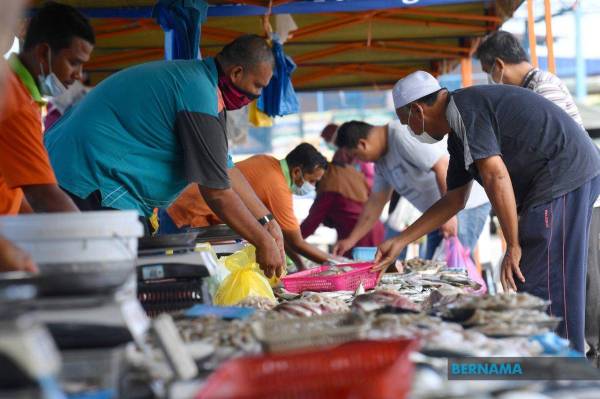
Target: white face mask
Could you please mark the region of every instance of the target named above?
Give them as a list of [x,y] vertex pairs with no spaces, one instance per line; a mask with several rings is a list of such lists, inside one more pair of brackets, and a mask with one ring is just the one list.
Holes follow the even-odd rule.
[[409,115],[407,123],[407,128],[410,134],[421,143],[430,144],[434,144],[439,142],[441,140],[438,140],[429,135],[425,130],[424,123],[424,118],[423,121],[423,126],[422,131],[419,135],[415,133],[410,126],[410,120],[412,108],[409,108]]
[[44,75],[43,65],[40,64],[41,73],[38,77],[38,81],[40,86],[41,95],[49,97],[57,97],[67,91],[67,89],[52,71],[51,66],[51,50],[49,50],[48,62],[49,62],[49,75]]
[[496,82],[493,78],[493,74],[495,66],[495,64],[490,68],[490,72],[487,75],[488,80],[488,84],[495,85],[502,85],[503,83],[502,78],[503,80],[503,76],[504,70],[501,71],[501,74],[499,82]]
[[88,91],[86,87],[79,81],[75,81],[72,85],[70,85],[66,91],[60,95],[53,98],[51,103],[58,109],[61,114],[65,113],[67,109],[73,106],[79,102],[86,95]]
[[296,183],[293,183],[292,187],[292,191],[295,195],[302,196],[306,196],[312,194],[316,191],[316,187],[311,184],[305,180],[303,179],[304,183],[300,186],[296,185]]

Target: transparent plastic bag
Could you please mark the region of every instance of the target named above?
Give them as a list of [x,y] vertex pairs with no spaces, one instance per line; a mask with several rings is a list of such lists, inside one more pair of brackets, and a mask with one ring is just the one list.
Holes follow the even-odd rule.
[[463,247],[457,237],[451,237],[447,239],[443,239],[434,254],[433,259],[437,261],[441,261],[446,262],[448,269],[460,269],[466,271],[469,278],[482,286],[479,290],[472,291],[473,294],[482,295],[487,292],[487,286],[481,274],[471,258],[469,249]]

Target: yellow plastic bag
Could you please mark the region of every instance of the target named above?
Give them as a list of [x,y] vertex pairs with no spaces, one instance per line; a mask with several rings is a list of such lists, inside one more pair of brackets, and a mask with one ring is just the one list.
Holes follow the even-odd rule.
[[[252,245],[248,245],[241,250],[236,252],[229,256],[221,258],[226,268],[231,272],[240,268],[250,263],[256,263],[256,248]],[[275,274],[272,278],[267,278],[262,270],[258,264],[257,265],[258,272],[265,278],[268,279],[270,286],[273,287],[277,286],[280,282],[282,277],[283,277],[288,273],[284,268],[283,274],[278,278]]]
[[272,127],[273,123],[273,119],[258,109],[256,100],[249,104],[248,109],[248,119],[251,124],[255,127]]
[[235,305],[250,296],[264,297],[276,301],[269,280],[265,277],[256,261],[255,250],[254,246],[249,246],[223,259],[225,266],[230,272],[218,289],[214,298],[215,305],[228,306]]

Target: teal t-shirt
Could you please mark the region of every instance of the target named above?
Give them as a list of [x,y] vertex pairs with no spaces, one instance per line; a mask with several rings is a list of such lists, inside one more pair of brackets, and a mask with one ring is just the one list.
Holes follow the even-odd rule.
[[227,168],[233,166],[227,144],[224,112],[220,112],[217,82],[218,74],[214,58],[203,60],[185,60],[152,62],[126,69],[111,76],[102,82],[45,133],[45,143],[60,186],[80,198],[86,198],[95,191],[100,191],[103,206],[118,209],[133,209],[146,216],[150,215],[155,207],[166,208],[190,182],[216,189],[229,188]]

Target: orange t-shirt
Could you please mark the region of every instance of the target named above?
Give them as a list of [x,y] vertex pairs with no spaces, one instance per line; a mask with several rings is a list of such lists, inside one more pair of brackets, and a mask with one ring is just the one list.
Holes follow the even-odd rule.
[[36,184],[56,184],[56,179],[43,143],[43,135],[40,104],[34,100],[30,92],[15,71],[11,70],[7,77],[4,108],[0,112],[0,214],[17,214],[23,198],[21,187]]
[[[276,158],[266,155],[257,155],[237,163],[236,166],[246,178],[258,197],[275,218],[283,231],[294,231],[299,229],[299,225],[293,210],[292,193],[288,186],[279,162]],[[167,212],[178,227],[188,226],[195,227],[203,227],[222,223],[210,209],[202,197],[197,184],[189,185],[173,204],[168,208]]]

